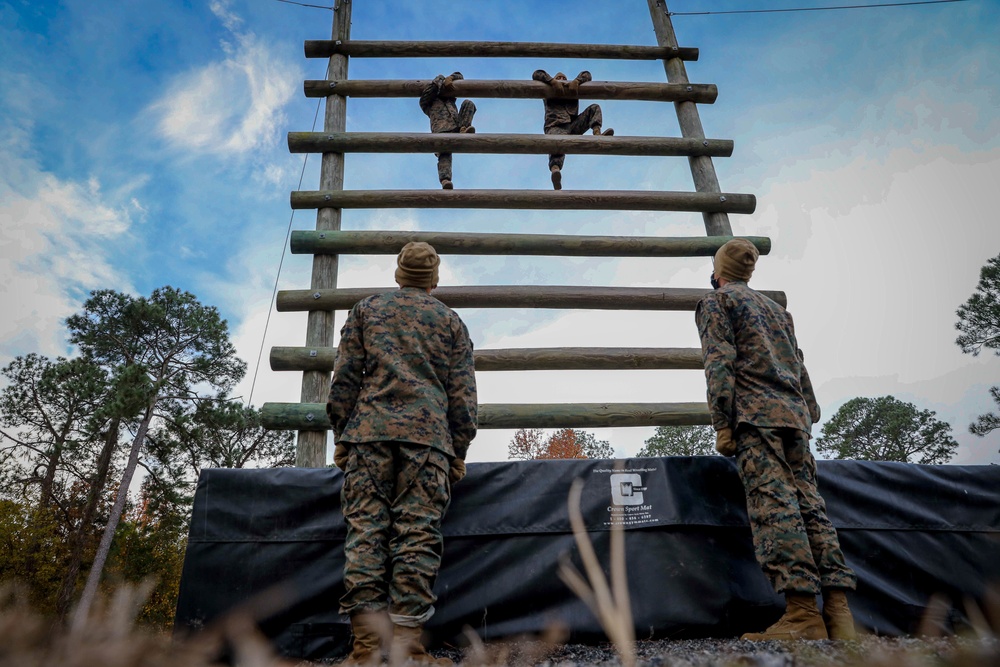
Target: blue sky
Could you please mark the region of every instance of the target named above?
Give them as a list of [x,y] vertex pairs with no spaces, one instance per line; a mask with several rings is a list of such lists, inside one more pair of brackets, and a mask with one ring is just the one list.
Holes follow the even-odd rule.
[[[984,261],[1000,253],[1000,229],[992,196],[1000,180],[1000,1],[971,0],[963,3],[865,10],[673,17],[679,42],[702,50],[700,61],[686,63],[691,81],[718,85],[719,101],[699,108],[707,136],[735,140],[733,157],[714,160],[723,190],[757,195],[757,212],[731,218],[735,233],[771,236],[775,250],[759,262],[753,286],[784,291],[826,416],[851,397],[890,394],[939,413],[961,443],[956,463],[1000,462],[1000,432],[983,439],[967,434],[967,423],[991,406],[987,388],[1000,380],[1000,359],[962,355],[954,342],[955,309],[971,295]],[[313,211],[291,211],[287,200],[303,169],[303,156],[288,154],[285,133],[311,130],[318,102],[302,95],[302,80],[324,78],[325,61],[304,59],[303,41],[330,37],[331,12],[267,0],[118,3],[9,0],[0,5],[0,292],[6,316],[0,322],[0,364],[22,353],[69,354],[62,323],[93,289],[112,288],[142,294],[169,283],[221,309],[251,371],[239,392],[248,397],[289,220],[295,230],[315,228]],[[454,39],[654,44],[652,27],[645,1],[394,2],[354,0],[352,36],[357,39]],[[529,346],[698,346],[692,313],[469,310],[462,312],[478,348]],[[663,235],[704,234],[700,214],[641,212],[354,210],[344,213],[343,228]],[[708,258],[631,260],[445,257],[441,284],[572,284],[701,287],[711,269]],[[573,372],[480,373],[481,402],[701,401],[705,383],[700,371]],[[661,62],[469,59],[351,60],[350,78],[425,78],[459,69],[469,78],[527,79],[536,66],[571,74],[588,68],[597,80],[665,81]],[[685,159],[568,156],[564,178],[566,189],[693,190]],[[549,188],[545,156],[457,155],[456,188]],[[433,156],[348,155],[346,189],[437,187]],[[252,402],[299,400],[299,374],[270,372],[266,355],[271,346],[304,344],[304,315],[272,312]],[[348,101],[349,131],[427,131],[427,122],[413,99]],[[678,135],[672,104],[602,101],[606,125],[621,135]],[[478,100],[478,132],[541,132],[540,100]],[[340,286],[391,285],[392,258],[344,257]],[[858,4],[799,0],[673,0],[672,12]],[[504,460],[510,432],[480,432],[469,460]],[[279,281],[282,289],[308,288],[311,259],[286,254]],[[623,455],[633,455],[653,429],[596,430]],[[318,159],[309,157],[301,189],[318,189]]]

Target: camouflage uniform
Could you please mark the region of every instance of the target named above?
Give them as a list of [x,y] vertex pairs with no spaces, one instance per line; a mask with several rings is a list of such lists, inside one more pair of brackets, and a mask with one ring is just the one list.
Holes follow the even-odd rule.
[[812,423],[820,418],[819,407],[795,337],[792,317],[784,308],[750,288],[744,281],[732,281],[705,296],[697,305],[696,318],[701,340],[712,420],[714,429],[732,428],[736,436],[738,470],[746,491],[748,510],[758,562],[777,592],[818,593],[821,588],[855,588],[856,576],[846,564],[835,530],[826,515],[825,505],[817,490],[815,461],[808,445]]
[[[465,100],[459,110],[456,105],[456,98],[441,95],[445,79],[444,75],[439,75],[425,87],[419,99],[419,103],[422,110],[430,119],[431,133],[458,133],[461,129],[471,126],[476,110],[475,104],[470,100]],[[452,153],[435,153],[438,160],[438,176],[440,181],[452,181]],[[464,78],[460,72],[456,72],[451,75],[454,80],[460,80]]]
[[[601,108],[598,104],[591,104],[579,114],[579,100],[575,98],[545,98],[544,103],[545,108],[544,123],[544,133],[549,134],[572,135],[582,135],[595,126],[601,126],[603,122]],[[540,69],[533,72],[532,79],[548,84],[554,79],[546,71]],[[549,168],[556,166],[562,169],[565,159],[565,154],[551,154],[549,158]],[[583,71],[573,80],[578,83],[585,83],[593,80],[590,71]]]
[[351,310],[342,331],[327,409],[337,442],[350,447],[341,502],[349,531],[345,545],[345,594],[341,601],[341,613],[349,615],[388,608],[394,623],[420,625],[433,614],[433,586],[438,572],[443,544],[439,526],[450,501],[449,465],[452,458],[464,458],[477,429],[477,403],[472,344],[466,327],[457,314],[420,288],[408,287],[364,299]]

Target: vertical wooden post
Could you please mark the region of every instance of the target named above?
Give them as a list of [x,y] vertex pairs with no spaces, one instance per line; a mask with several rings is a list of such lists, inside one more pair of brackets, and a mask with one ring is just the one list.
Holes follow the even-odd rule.
[[[679,47],[665,0],[647,0],[658,45],[673,50]],[[711,158],[707,156],[692,156],[688,158],[696,190],[700,192],[721,192],[720,186]],[[706,138],[695,102],[675,102],[674,105],[683,137]],[[732,236],[732,231],[727,212],[704,212],[703,216],[707,234],[711,236]],[[680,57],[664,58],[664,65],[668,82],[684,84],[689,83],[684,63]]]
[[[298,431],[295,464],[300,467],[325,467],[328,431]],[[306,347],[332,347],[334,336],[334,313],[329,311],[309,311],[306,338]],[[336,288],[339,259],[337,255],[315,255],[313,261],[311,284],[313,290]],[[323,153],[321,163],[320,188],[324,190],[342,190],[344,179],[344,153]],[[330,374],[325,371],[305,371],[302,380],[301,403],[325,403],[329,390]],[[346,96],[331,95],[326,98],[324,132],[344,132],[346,128]],[[346,41],[350,38],[351,0],[338,0],[334,10],[332,36],[333,42]],[[342,210],[338,208],[322,208],[317,211],[316,230],[321,231],[340,230]],[[343,80],[348,78],[348,56],[335,54],[330,57],[328,79]],[[315,415],[316,420],[325,416]]]

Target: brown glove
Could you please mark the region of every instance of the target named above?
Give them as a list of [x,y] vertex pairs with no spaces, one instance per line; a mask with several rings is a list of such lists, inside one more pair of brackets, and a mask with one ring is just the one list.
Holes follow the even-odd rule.
[[570,81],[566,84],[566,89],[574,95],[578,95],[579,91],[580,81],[575,79]]
[[334,463],[340,470],[345,470],[348,463],[349,455],[349,451],[346,445],[339,443],[335,444],[334,457]]
[[452,484],[454,484],[462,480],[466,474],[466,468],[465,461],[458,458],[456,458],[451,461],[449,475],[449,479]]
[[724,456],[734,456],[737,451],[736,444],[733,435],[733,430],[727,427],[716,431],[716,443],[715,447],[718,452]]

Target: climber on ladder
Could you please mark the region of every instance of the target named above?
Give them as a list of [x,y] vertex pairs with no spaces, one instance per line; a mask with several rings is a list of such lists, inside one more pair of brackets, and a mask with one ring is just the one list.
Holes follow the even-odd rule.
[[[453,88],[453,82],[464,78],[460,71],[446,77],[440,74],[425,86],[419,100],[420,108],[430,118],[431,133],[476,133],[471,123],[477,108],[471,100],[465,100],[459,110],[456,106],[456,99]],[[438,160],[438,176],[443,189],[453,189],[452,176],[452,153],[435,153]]]
[[[558,96],[568,93],[573,97],[554,97],[545,99],[544,132],[548,134],[577,135],[585,134],[588,129],[592,129],[594,135],[612,136],[615,130],[609,128],[602,133],[602,113],[599,105],[591,104],[579,114],[578,85],[592,80],[591,72],[587,71],[580,72],[574,80],[568,82],[566,75],[560,71],[553,77],[540,68],[533,73],[532,79],[548,84]],[[565,159],[565,154],[551,154],[549,158],[549,166],[553,187],[556,191],[561,189],[561,172]]]

